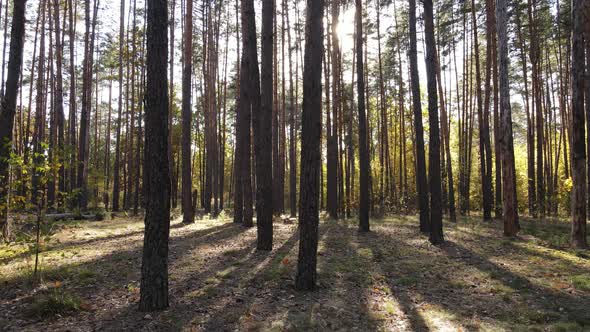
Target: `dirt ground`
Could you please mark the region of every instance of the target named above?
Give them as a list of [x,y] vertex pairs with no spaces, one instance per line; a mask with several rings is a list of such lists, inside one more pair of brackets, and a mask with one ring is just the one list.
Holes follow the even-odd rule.
[[[298,246],[296,224],[275,223],[274,251],[258,253],[255,249],[256,229],[234,224],[227,218],[197,220],[194,225],[184,226],[178,217],[172,222],[170,247],[170,309],[149,315],[137,311],[143,231],[143,219],[123,217],[105,221],[58,222],[53,225],[53,235],[44,239],[41,261],[43,281],[41,286],[31,287],[33,259],[31,246],[23,244],[0,245],[0,331],[340,331],[590,331],[590,257],[589,253],[567,249],[568,224],[559,222],[523,221],[522,236],[515,240],[503,239],[500,222],[484,223],[478,218],[461,218],[457,224],[445,222],[446,244],[440,247],[430,246],[426,237],[418,233],[416,216],[394,216],[372,221],[372,232],[365,235],[357,233],[356,220],[321,221],[318,264],[319,286],[316,292],[296,292],[293,287]],[[79,307],[73,311],[41,316],[32,309],[39,298],[52,292],[80,299]]]

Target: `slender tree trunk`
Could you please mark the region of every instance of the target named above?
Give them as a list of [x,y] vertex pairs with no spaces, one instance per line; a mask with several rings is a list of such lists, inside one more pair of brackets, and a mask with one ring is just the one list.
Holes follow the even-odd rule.
[[[255,144],[257,188],[256,193],[257,235],[257,250],[271,250],[273,237],[273,205],[272,176],[268,176],[272,173],[272,114],[273,96],[272,92],[273,82],[273,20],[275,15],[274,0],[264,0],[262,11],[262,33],[261,52],[262,60],[261,91],[257,91],[258,84],[254,77],[254,84],[251,88],[254,93],[253,98],[261,100],[260,108],[252,108]],[[253,77],[258,76],[257,60],[253,64],[254,73]]]
[[192,105],[191,100],[192,84],[192,80],[193,30],[193,0],[186,0],[186,5],[184,29],[183,64],[182,85],[182,179],[182,197],[183,223],[187,224],[194,222],[194,217],[192,207],[192,185],[191,162],[191,133]]
[[249,227],[253,226],[252,193],[251,148],[251,118],[252,110],[260,108],[260,97],[258,97],[258,104],[256,105],[256,100],[255,86],[259,86],[259,75],[252,70],[254,68],[258,69],[254,62],[257,62],[256,36],[255,15],[253,0],[242,0],[241,12],[242,28],[242,51],[240,77],[240,99],[238,109],[238,126],[241,127],[238,144],[241,144],[241,165],[237,166],[240,171],[242,198],[242,222],[244,226]]
[[75,18],[77,14],[77,3],[72,0],[69,0],[68,12],[69,18],[69,44],[70,61],[69,65],[70,75],[70,83],[69,88],[70,92],[69,123],[69,147],[71,151],[69,170],[69,189],[72,190],[76,187],[77,155],[76,157],[77,138],[76,134],[77,120],[76,76],[75,63],[75,45],[76,41],[75,37],[76,33],[76,23]]
[[359,232],[367,232],[370,230],[369,219],[369,176],[370,172],[369,151],[369,147],[367,127],[367,117],[365,109],[365,82],[363,54],[363,50],[362,46],[363,42],[362,9],[362,0],[355,0],[356,8],[356,13],[355,17],[356,27],[357,82],[358,113],[359,119],[359,146],[360,180],[359,185],[360,189],[359,196],[360,200],[359,209]]
[[339,57],[340,53],[339,38],[337,28],[339,19],[340,1],[334,0],[331,4],[331,45],[332,99],[332,108],[331,121],[328,122],[329,127],[329,134],[327,137],[327,189],[326,193],[327,203],[327,209],[332,219],[338,219],[338,126],[338,110],[340,105],[339,92]]
[[289,73],[289,187],[290,193],[289,198],[290,216],[295,217],[297,213],[297,184],[296,182],[297,176],[296,161],[297,163],[296,141],[297,137],[296,136],[295,119],[297,110],[294,92],[296,81],[294,83],[293,76],[292,45],[291,34],[291,29],[289,17],[289,9],[287,0],[283,0],[284,16],[286,16],[288,40],[288,51]]
[[147,0],[147,59],[146,63],[147,75],[145,118],[145,141],[144,158],[146,162],[145,167],[145,180],[144,189],[146,201],[145,231],[141,273],[140,300],[139,307],[141,311],[148,311],[161,310],[168,307],[168,246],[170,223],[170,208],[169,193],[170,187],[167,138],[168,134],[168,112],[169,104],[168,97],[167,64],[168,38],[167,34],[168,12],[167,0]]
[[119,81],[118,109],[116,136],[115,162],[114,163],[112,206],[113,211],[119,211],[120,207],[120,186],[121,152],[121,132],[122,122],[123,100],[123,68],[124,64],[123,61],[124,39],[124,24],[125,0],[121,0],[120,22],[119,39],[119,55],[118,53],[119,67],[118,75]]
[[416,25],[416,0],[409,0],[409,22],[410,48],[409,52],[413,106],[415,139],[416,159],[416,184],[420,214],[420,231],[425,233],[430,231],[430,224],[427,181],[426,172],[426,165],[424,149],[424,142],[422,116],[422,110],[420,98],[419,76],[417,58]]
[[539,71],[540,67],[539,63],[540,51],[537,29],[537,24],[536,19],[533,15],[533,4],[532,0],[528,0],[528,9],[530,44],[530,60],[532,67],[533,98],[535,106],[535,114],[537,143],[536,150],[536,162],[537,160],[536,171],[537,205],[536,209],[540,217],[545,217],[545,191],[543,150],[544,142],[543,114],[542,99],[540,91],[542,87],[541,79]]
[[430,205],[430,234],[429,239],[431,243],[436,245],[444,242],[442,222],[441,185],[440,152],[440,140],[437,98],[436,75],[436,49],[434,32],[433,13],[433,4],[432,0],[424,0],[424,18],[426,53],[426,62],[428,97],[429,121],[429,173]]
[[0,230],[5,241],[9,240],[11,236],[11,229],[8,217],[10,184],[9,181],[9,165],[10,153],[12,146],[14,118],[16,113],[16,103],[22,66],[25,32],[25,16],[26,0],[13,2],[12,23],[11,31],[9,61],[8,61],[6,86],[0,107]]
[[321,83],[322,65],[321,59],[324,49],[323,27],[324,7],[324,0],[307,0],[306,23],[305,54],[303,80],[303,102],[301,143],[302,147],[301,154],[301,163],[299,219],[299,247],[297,271],[295,282],[296,288],[300,290],[313,290],[316,286],[317,273],[316,269],[317,259],[319,212],[318,204],[319,188],[321,125],[321,104],[322,87]]
[[44,153],[42,145],[45,139],[45,95],[44,91],[45,73],[45,44],[46,0],[41,0],[40,4],[41,30],[40,45],[38,63],[38,77],[36,83],[36,90],[37,94],[35,102],[36,103],[35,120],[35,126],[32,143],[33,147],[33,166],[34,168],[32,178],[32,196],[31,201],[38,207],[42,205],[43,195],[44,191],[41,187],[41,179],[44,160]]
[[482,109],[481,83],[480,64],[478,36],[476,17],[475,0],[472,0],[471,7],[473,26],[473,38],[475,57],[476,94],[479,134],[480,164],[483,204],[483,214],[484,220],[491,220],[491,213],[493,200],[491,186],[491,151],[489,137],[489,119],[488,115],[489,109],[485,113]]
[[518,220],[518,206],[516,192],[516,174],[514,156],[512,122],[512,118],[510,100],[510,90],[508,77],[509,73],[508,40],[508,19],[507,0],[497,0],[496,15],[498,20],[499,60],[499,79],[501,124],[499,142],[501,146],[503,188],[503,209],[504,231],[504,236],[515,236],[518,232],[520,228]]
[[580,0],[572,0],[572,21],[573,25],[572,38],[572,60],[571,64],[572,94],[572,170],[573,179],[572,200],[572,212],[571,243],[572,247],[577,248],[588,248],[586,237],[586,166],[585,127],[584,100],[584,75],[585,71],[584,40],[584,28],[585,10],[584,1]]

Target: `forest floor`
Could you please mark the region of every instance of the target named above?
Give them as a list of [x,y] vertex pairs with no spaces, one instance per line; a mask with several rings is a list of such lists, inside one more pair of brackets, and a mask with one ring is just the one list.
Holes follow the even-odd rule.
[[195,224],[185,226],[177,216],[172,222],[170,243],[170,309],[149,315],[137,311],[143,232],[142,218],[122,217],[105,221],[52,222],[52,235],[44,239],[41,256],[43,284],[32,288],[31,279],[34,258],[31,245],[22,244],[0,245],[0,330],[15,331],[179,331],[324,331],[328,330],[447,331],[590,331],[590,253],[567,249],[569,226],[566,222],[522,221],[523,230],[519,238],[511,240],[502,237],[500,222],[484,223],[478,218],[461,218],[457,224],[445,222],[446,245],[436,247],[429,244],[426,237],[417,232],[417,217],[394,216],[372,221],[372,233],[357,234],[356,220],[321,221],[318,264],[319,286],[316,292],[298,292],[293,288],[298,246],[296,224],[275,223],[275,249],[271,252],[256,252],[255,247],[256,229],[234,224],[227,218],[197,220]]

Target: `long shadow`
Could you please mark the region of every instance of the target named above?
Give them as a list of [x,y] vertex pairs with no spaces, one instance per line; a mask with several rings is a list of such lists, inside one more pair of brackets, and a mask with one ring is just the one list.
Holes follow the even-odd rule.
[[462,260],[467,260],[470,265],[481,271],[489,274],[491,278],[502,283],[506,286],[514,289],[521,295],[532,301],[551,314],[561,307],[564,312],[564,315],[567,320],[577,322],[582,325],[590,325],[590,316],[584,315],[590,303],[590,297],[585,295],[580,294],[576,296],[555,290],[532,283],[530,280],[492,262],[488,259],[456,243],[448,241],[441,249],[450,257],[461,257]]
[[[287,239],[279,241],[275,238],[275,243],[279,247],[270,252],[260,252],[255,250],[255,237],[250,241],[243,241],[235,245],[228,251],[221,251],[217,259],[207,261],[206,268],[196,271],[170,284],[171,303],[169,309],[160,313],[155,313],[154,320],[146,321],[133,303],[120,310],[107,322],[103,322],[100,328],[104,330],[175,330],[192,329],[214,331],[230,330],[229,326],[238,322],[240,316],[245,313],[256,296],[255,292],[260,291],[267,280],[267,276],[284,258],[293,248],[297,242],[297,232],[293,232]],[[122,319],[130,317],[133,319]]]
[[[44,250],[44,252],[54,251],[72,247],[81,246],[108,241],[113,241],[128,238],[145,233],[143,229],[135,231],[122,233],[99,237],[94,237],[89,239],[81,240],[77,240],[55,243],[50,243]],[[4,258],[0,259],[0,264],[7,264],[14,261],[33,255],[35,253],[28,250],[19,254]],[[170,230],[185,227],[186,225],[180,222],[181,223],[175,223],[170,226]],[[96,223],[96,221],[86,221],[89,223]]]
[[[409,243],[403,236],[412,233],[414,228],[401,226],[402,232],[393,236],[379,228],[372,234],[366,237],[367,241],[361,241],[361,245],[365,245],[370,248],[383,273],[387,278],[390,288],[406,313],[410,315],[412,329],[421,331],[427,329],[423,318],[413,309],[412,298],[417,298],[424,302],[441,308],[452,315],[450,319],[469,329],[473,317],[487,317],[509,325],[518,322],[522,324],[547,324],[555,322],[574,322],[582,326],[589,326],[590,320],[584,311],[590,304],[590,298],[582,294],[570,294],[539,285],[501,265],[491,262],[485,251],[494,249],[483,247],[484,254],[479,254],[454,242],[449,241],[439,249],[432,247],[417,248],[415,243]],[[476,284],[464,284],[463,276],[471,273],[474,269],[496,282],[491,284],[493,294]],[[396,256],[397,248],[404,249],[411,248],[411,252]],[[522,248],[510,248],[514,253],[518,253]],[[515,314],[524,317],[515,319]],[[481,303],[487,303],[484,309]],[[400,225],[391,225],[396,228]]]
[[[135,284],[139,277],[142,243],[138,244],[126,250],[118,251],[81,263],[49,268],[44,271],[44,275],[55,277],[62,283],[65,290],[72,290],[91,306],[95,305],[95,299],[102,299],[107,301],[111,297],[119,301],[121,297],[133,298],[135,296],[131,290],[126,287],[130,284]],[[18,325],[5,327],[8,330],[19,330],[39,322],[36,318],[27,317],[26,313],[27,303],[31,301],[32,294],[22,278],[16,277],[6,282],[5,291],[0,292],[0,311],[12,313],[19,321]],[[181,236],[171,238],[170,249],[180,257],[193,249],[205,244],[218,241],[225,241],[238,236],[247,229],[236,224],[228,223],[221,225],[185,234]],[[106,305],[112,305],[112,308],[95,308],[93,313],[78,313],[82,316],[90,316],[87,323],[93,325],[103,319],[108,320],[109,316],[116,315],[119,308],[116,303],[102,303]],[[78,271],[90,271],[94,273],[92,285],[82,285],[78,283]],[[134,266],[131,270],[128,265]],[[125,306],[121,310],[126,311]]]
[[[402,311],[408,320],[410,330],[415,331],[429,331],[429,328],[423,316],[418,311],[413,303],[409,287],[406,284],[409,276],[402,273],[396,273],[397,269],[390,269],[390,265],[383,262],[388,259],[389,263],[400,266],[399,255],[397,248],[399,242],[394,239],[385,236],[377,231],[374,231],[359,238],[359,243],[360,247],[370,249],[378,273],[385,278],[385,281],[391,292],[393,297],[399,305]],[[384,250],[385,246],[379,244],[388,241],[390,245],[394,244],[391,251]]]
[[[247,314],[258,297],[261,296],[268,299],[272,299],[278,296],[282,289],[275,284],[274,287],[270,287],[272,281],[276,276],[273,270],[279,267],[281,263],[290,252],[298,244],[298,233],[296,230],[280,247],[269,253],[263,252],[255,252],[249,257],[245,261],[234,273],[241,276],[236,291],[240,294],[235,298],[233,298],[236,294],[226,294],[225,304],[216,308],[208,313],[209,317],[202,326],[205,331],[224,331],[235,330],[235,324],[239,322],[240,318]],[[292,288],[292,283],[282,279],[283,287]],[[218,289],[223,289],[228,286],[229,282],[223,282],[218,285]],[[219,301],[219,298],[214,298],[213,301]],[[253,270],[258,266],[258,270]]]

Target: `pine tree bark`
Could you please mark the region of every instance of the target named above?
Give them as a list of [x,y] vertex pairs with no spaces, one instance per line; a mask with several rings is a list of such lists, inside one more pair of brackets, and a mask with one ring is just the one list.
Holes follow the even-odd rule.
[[324,51],[323,36],[324,0],[307,0],[305,49],[303,77],[303,109],[302,113],[300,194],[299,217],[299,247],[297,271],[295,282],[295,287],[300,290],[313,290],[316,286],[317,273],[316,269],[317,261],[319,212],[318,200],[319,196],[319,184],[320,160],[322,87],[321,83],[322,65],[321,59]]
[[[257,98],[261,100],[260,108],[253,108],[253,123],[255,143],[256,171],[256,203],[257,225],[257,250],[271,250],[273,239],[273,200],[272,157],[272,117],[273,95],[272,91],[273,85],[273,44],[275,36],[273,34],[273,21],[275,14],[275,0],[264,0],[262,4],[262,30],[261,53],[261,91],[256,93],[258,85],[250,87],[254,92],[253,98]],[[253,66],[255,70],[253,77],[257,76],[258,67],[256,60]]]
[[78,154],[77,187],[80,191],[78,206],[83,209],[86,209],[88,202],[88,181],[90,134],[89,135],[90,125],[91,102],[92,90],[92,76],[94,49],[94,41],[95,37],[94,30],[96,23],[96,17],[98,6],[98,0],[94,0],[93,5],[93,16],[91,19],[91,6],[90,1],[85,1],[85,22],[86,28],[84,40],[84,51],[82,102],[82,106],[80,120],[80,128]]
[[296,143],[296,130],[295,126],[296,124],[295,119],[297,110],[294,92],[295,88],[294,85],[297,84],[293,79],[293,71],[292,52],[291,29],[289,17],[288,0],[283,0],[284,16],[286,16],[288,40],[289,81],[289,188],[290,192],[289,197],[290,217],[295,217],[297,213],[297,169],[296,164],[297,160]]
[[440,150],[440,140],[436,78],[436,49],[434,32],[433,13],[433,4],[432,0],[424,0],[424,17],[426,56],[427,85],[428,95],[429,124],[430,128],[429,133],[429,180],[430,202],[430,232],[429,241],[436,245],[444,242],[442,222],[441,181]]
[[168,106],[167,58],[168,44],[167,28],[168,20],[168,5],[167,0],[147,0],[147,58],[146,62],[147,80],[145,99],[145,141],[144,158],[146,162],[144,168],[146,182],[144,188],[146,203],[146,208],[144,242],[142,263],[139,310],[144,311],[162,310],[168,307],[168,246],[170,223],[170,208],[169,193],[170,187],[167,138],[168,134]]
[[31,199],[32,203],[38,206],[42,205],[42,201],[44,198],[44,188],[42,188],[41,179],[42,166],[44,162],[44,153],[42,145],[45,139],[45,93],[44,89],[45,83],[45,46],[46,0],[41,0],[39,16],[41,17],[40,43],[38,63],[38,68],[36,86],[36,96],[35,101],[36,105],[35,116],[35,125],[32,142],[33,150],[33,154],[32,158],[33,162],[32,187],[32,194]]
[[9,166],[10,152],[12,149],[14,119],[16,112],[16,104],[22,65],[25,31],[25,16],[26,0],[13,2],[12,20],[9,57],[7,71],[7,76],[6,85],[0,108],[0,230],[5,241],[9,240],[11,236],[11,229],[8,217],[9,173]]
[[512,237],[516,235],[520,229],[518,218],[518,206],[516,190],[516,175],[514,154],[511,107],[510,102],[509,72],[508,41],[508,15],[507,0],[497,0],[496,14],[498,22],[499,87],[500,91],[500,118],[501,124],[499,141],[501,149],[502,167],[503,213],[504,231],[504,235]]
[[77,159],[76,153],[77,139],[76,133],[77,119],[76,77],[75,64],[75,46],[76,26],[74,18],[77,13],[77,4],[73,0],[69,0],[68,12],[69,28],[68,34],[69,36],[69,51],[70,59],[69,63],[70,79],[69,90],[70,94],[69,99],[70,103],[69,108],[69,119],[68,138],[69,147],[71,151],[70,156],[70,166],[68,171],[69,175],[68,183],[69,182],[68,190],[73,190],[76,186],[76,172],[77,168],[75,167]]
[[[237,144],[241,145],[240,150],[241,155],[240,160],[241,165],[236,166],[239,173],[235,177],[240,179],[241,190],[241,199],[242,203],[240,207],[242,211],[237,214],[241,216],[241,220],[234,217],[235,221],[241,222],[244,226],[249,227],[253,226],[252,192],[251,149],[251,122],[252,110],[260,107],[260,97],[258,97],[257,106],[255,96],[254,87],[259,85],[259,75],[251,69],[255,67],[258,71],[257,60],[255,14],[253,0],[242,0],[241,4],[242,50],[240,76],[240,96],[238,110],[238,117],[239,138]],[[236,197],[235,205],[240,197]]]
[[572,60],[571,64],[572,94],[572,177],[573,182],[572,195],[572,220],[571,235],[570,239],[572,247],[577,248],[587,248],[588,244],[586,238],[586,188],[586,159],[585,134],[584,93],[584,75],[585,71],[584,40],[584,26],[585,14],[584,1],[580,0],[572,0]]
[[424,147],[424,133],[422,119],[422,110],[420,96],[419,78],[417,56],[416,25],[416,0],[409,0],[409,22],[410,48],[409,52],[412,96],[414,119],[415,142],[416,156],[416,186],[417,190],[420,215],[420,231],[425,233],[430,231],[430,222],[429,211],[428,192],[426,172],[426,165]]
[[369,158],[369,147],[367,127],[367,120],[365,100],[365,82],[363,53],[363,49],[362,0],[356,0],[356,14],[355,19],[356,25],[356,29],[357,81],[357,90],[358,106],[359,126],[358,130],[359,136],[359,165],[360,163],[359,174],[360,179],[359,186],[360,191],[359,194],[359,232],[367,232],[370,230],[369,217],[369,199],[370,195],[369,188],[369,176],[371,172]]
[[484,220],[491,220],[491,214],[493,199],[491,184],[491,151],[489,135],[489,109],[484,111],[482,108],[481,81],[480,62],[478,36],[475,4],[475,0],[472,0],[471,7],[473,30],[473,38],[475,58],[476,96],[478,120],[479,138],[480,162],[480,167],[482,187],[483,209],[483,216]]
[[194,222],[192,202],[192,183],[191,160],[191,131],[192,109],[191,97],[192,89],[192,71],[193,37],[193,0],[186,0],[186,5],[184,31],[183,60],[182,87],[182,186],[182,199],[183,221],[186,224]]
[[339,39],[337,29],[339,19],[340,1],[336,0],[331,2],[331,52],[332,96],[332,113],[328,125],[330,126],[327,138],[327,174],[326,179],[327,181],[326,188],[327,209],[331,219],[338,219],[338,132],[337,128],[338,118],[338,110],[340,105],[339,88],[339,56],[340,52]]

